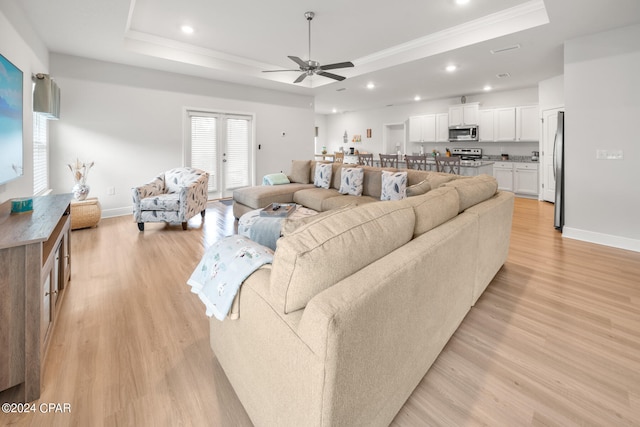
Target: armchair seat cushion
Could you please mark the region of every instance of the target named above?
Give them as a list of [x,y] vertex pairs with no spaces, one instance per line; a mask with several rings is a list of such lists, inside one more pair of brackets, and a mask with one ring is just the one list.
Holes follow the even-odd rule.
[[141,199],[140,204],[142,211],[179,211],[180,205],[179,193],[166,193]]

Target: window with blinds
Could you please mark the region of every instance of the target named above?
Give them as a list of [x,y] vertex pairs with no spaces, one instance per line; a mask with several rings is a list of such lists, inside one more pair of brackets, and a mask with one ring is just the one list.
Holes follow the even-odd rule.
[[188,116],[190,123],[190,133],[187,143],[185,157],[190,160],[190,166],[209,172],[209,192],[224,196],[226,191],[251,185],[251,169],[252,117],[248,116],[196,111],[189,111]]
[[48,190],[48,126],[46,117],[39,113],[33,113],[33,194],[38,195]]

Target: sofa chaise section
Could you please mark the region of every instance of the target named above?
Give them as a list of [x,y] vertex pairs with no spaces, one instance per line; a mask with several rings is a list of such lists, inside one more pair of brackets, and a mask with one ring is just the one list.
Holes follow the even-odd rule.
[[[464,179],[469,183],[444,185],[425,194],[398,201],[369,203],[330,211],[303,221],[278,241],[273,265],[257,271],[244,282],[239,295],[239,320],[211,321],[211,346],[252,421],[258,426],[385,426],[389,424],[435,360],[477,299],[506,260],[511,224],[513,193],[496,192],[496,180],[489,176]],[[292,269],[290,260],[301,261]],[[376,221],[381,216],[388,216],[388,220]]]

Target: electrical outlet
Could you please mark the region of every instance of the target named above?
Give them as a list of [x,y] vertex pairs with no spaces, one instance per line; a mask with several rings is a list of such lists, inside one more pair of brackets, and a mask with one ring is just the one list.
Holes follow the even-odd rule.
[[111,186],[112,187],[107,187],[107,195],[115,195],[115,187]]

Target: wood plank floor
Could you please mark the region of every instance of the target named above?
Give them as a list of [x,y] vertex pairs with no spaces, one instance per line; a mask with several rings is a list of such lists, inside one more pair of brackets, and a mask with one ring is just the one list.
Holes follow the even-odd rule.
[[[533,200],[516,199],[510,254],[505,264],[392,423],[398,426],[640,426],[640,254],[562,238],[552,227],[553,205]],[[72,231],[72,276],[48,354],[40,403],[70,403],[71,413],[0,414],[0,425],[67,426],[247,426],[251,424],[208,344],[208,322],[202,305],[185,283],[207,246],[235,229],[230,207],[211,202],[204,223],[198,216],[189,223],[189,230],[157,224],[147,224],[145,233],[139,233],[130,216],[103,220],[98,228]]]

